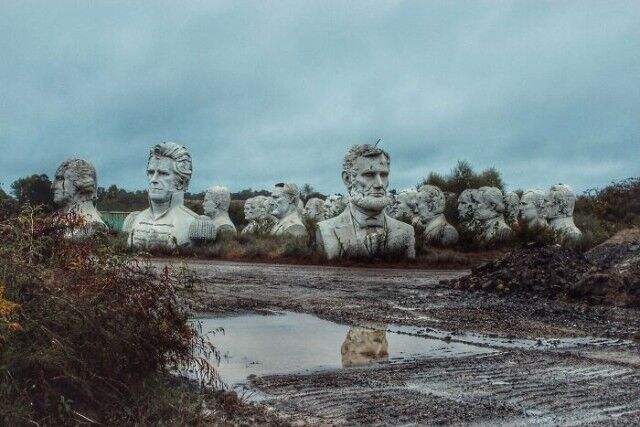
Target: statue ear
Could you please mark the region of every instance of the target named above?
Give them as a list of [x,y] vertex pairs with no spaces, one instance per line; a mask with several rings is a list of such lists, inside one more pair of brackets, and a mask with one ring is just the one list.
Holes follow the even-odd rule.
[[343,182],[347,188],[351,188],[351,174],[346,171],[343,171],[342,174],[342,178]]

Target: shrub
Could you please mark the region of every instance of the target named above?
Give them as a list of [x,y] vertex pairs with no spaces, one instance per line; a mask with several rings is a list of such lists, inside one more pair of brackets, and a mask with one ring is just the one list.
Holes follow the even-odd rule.
[[435,185],[445,192],[450,192],[458,195],[464,190],[470,188],[479,188],[483,186],[489,186],[496,187],[504,191],[504,183],[498,171],[494,168],[489,168],[479,173],[476,173],[469,162],[465,161],[458,161],[457,165],[445,176],[432,172],[425,178],[417,184],[417,188],[424,184]]
[[89,420],[110,425],[154,424],[177,416],[182,420],[199,418],[196,398],[191,405],[175,407],[175,390],[166,381],[168,370],[198,366],[201,381],[213,384],[216,380],[215,372],[204,359],[214,349],[188,324],[187,315],[178,302],[178,292],[194,284],[187,272],[175,272],[168,268],[158,273],[149,263],[117,254],[108,241],[108,236],[99,232],[91,239],[71,240],[64,237],[68,227],[83,226],[80,219],[70,216],[44,216],[27,207],[21,214],[0,224],[0,280],[4,285],[0,323],[0,412],[6,425],[27,424],[63,425],[85,423]]
[[231,220],[235,225],[236,227],[240,228],[244,226],[248,223],[244,215],[244,201],[240,200],[232,200],[229,207],[229,216]]

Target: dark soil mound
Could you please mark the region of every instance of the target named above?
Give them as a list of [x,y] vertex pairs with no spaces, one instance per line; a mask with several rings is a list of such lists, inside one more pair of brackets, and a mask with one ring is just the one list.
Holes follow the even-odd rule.
[[640,247],[633,239],[634,233],[628,233],[623,236],[618,236],[591,250],[585,256],[557,245],[532,244],[516,249],[497,260],[473,269],[471,274],[448,283],[457,289],[481,290],[503,294],[514,293],[530,293],[554,299],[571,299],[584,301],[591,304],[601,304],[640,308]]
[[585,255],[588,260],[602,268],[610,268],[615,266],[640,253],[640,229],[627,229],[621,231],[605,242],[589,250]]
[[557,245],[548,245],[535,243],[516,249],[497,260],[473,269],[471,274],[451,282],[452,286],[458,289],[478,289],[503,293],[516,292],[531,292],[541,295],[553,297],[559,294],[566,294],[573,283],[593,266],[583,255]]

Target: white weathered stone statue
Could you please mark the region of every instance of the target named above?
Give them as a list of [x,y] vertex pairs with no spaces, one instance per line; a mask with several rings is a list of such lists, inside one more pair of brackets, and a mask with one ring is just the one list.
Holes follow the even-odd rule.
[[376,362],[388,361],[388,342],[386,338],[386,325],[375,325],[377,326],[365,327],[354,326],[350,328],[344,341],[341,347],[341,357],[343,367],[351,367],[360,366]]
[[481,234],[480,238],[486,242],[500,242],[508,240],[513,237],[513,230],[509,227],[504,218],[505,205],[504,204],[504,196],[501,190],[495,187],[481,187],[478,191],[478,202],[473,215],[475,220],[479,222]]
[[[184,206],[184,194],[187,189],[192,173],[192,161],[191,156],[185,147],[172,142],[164,142],[154,146],[150,151],[147,168],[147,177],[149,182],[148,193],[150,207],[142,212],[132,212],[125,220],[123,231],[129,233],[128,242],[130,246],[146,249],[155,248],[172,248],[190,246],[192,242],[190,235],[190,225],[199,216]],[[204,236],[199,240],[215,239],[215,235]]]
[[473,231],[478,228],[477,222],[474,218],[474,213],[479,203],[478,199],[479,197],[479,189],[464,189],[458,197],[458,205],[457,207],[459,223],[462,228],[468,231]]
[[275,186],[271,196],[271,214],[278,220],[271,231],[271,235],[286,235],[302,237],[306,237],[307,233],[306,228],[300,217],[299,210],[300,192],[296,184],[290,183],[280,183]]
[[58,213],[77,215],[83,222],[82,226],[68,231],[67,237],[74,238],[81,238],[92,234],[96,228],[106,226],[95,206],[97,195],[97,176],[95,168],[90,162],[80,159],[67,159],[56,169],[53,185],[53,201],[59,208]]
[[229,216],[228,212],[231,200],[230,191],[224,187],[214,186],[206,190],[203,202],[203,207],[204,215],[193,221],[190,227],[189,235],[191,240],[198,241],[202,240],[209,241],[217,238],[223,234],[236,234],[236,228]]
[[582,233],[577,227],[574,222],[573,213],[575,206],[576,198],[575,194],[570,186],[563,184],[558,184],[551,186],[547,195],[547,206],[546,215],[550,228],[560,234],[563,240],[576,241],[582,238]]
[[326,212],[325,219],[328,219],[336,217],[344,211],[348,203],[345,197],[341,194],[335,194],[327,197],[325,201],[325,208]]
[[431,185],[422,185],[416,193],[415,198],[416,204],[414,222],[422,229],[425,243],[429,244],[445,246],[457,243],[459,235],[456,229],[451,225],[447,221],[444,214],[446,201],[444,193],[438,187]]
[[389,215],[398,220],[409,223],[412,223],[415,217],[415,212],[417,203],[416,199],[417,191],[413,189],[404,189],[393,197],[393,201],[388,207],[387,211]]
[[504,216],[507,223],[511,227],[517,224],[519,211],[520,199],[517,193],[513,192],[504,193],[505,212]]
[[319,198],[310,198],[307,202],[304,209],[304,217],[312,220],[318,222],[324,220],[326,215],[325,201]]
[[205,194],[203,204],[203,210],[206,216],[212,219],[218,232],[226,232],[234,234],[236,233],[236,228],[229,216],[229,208],[231,201],[231,196],[229,191],[227,188],[219,186],[215,186],[208,189]]
[[415,258],[415,239],[413,227],[391,217],[385,213],[385,209],[390,202],[390,198],[387,192],[390,158],[385,151],[369,144],[353,146],[344,158],[342,173],[342,179],[349,192],[349,203],[343,213],[336,217],[318,223],[316,237],[317,249],[329,259],[340,257],[360,257],[403,256],[409,258]]
[[249,223],[242,229],[241,234],[260,234],[264,235],[269,234],[276,221],[274,217],[269,213],[271,200],[270,197],[260,195],[245,200],[244,209],[245,218]]
[[546,206],[547,203],[545,193],[539,190],[530,189],[524,192],[520,200],[520,208],[519,217],[525,227],[529,229],[544,228],[548,227],[549,225],[545,216],[547,207]]

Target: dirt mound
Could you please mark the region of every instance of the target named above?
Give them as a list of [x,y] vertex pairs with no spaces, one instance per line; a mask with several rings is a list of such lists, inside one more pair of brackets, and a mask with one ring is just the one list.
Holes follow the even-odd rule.
[[473,269],[471,274],[449,283],[456,289],[478,289],[502,293],[517,292],[530,292],[551,297],[561,294],[566,294],[571,285],[575,282],[576,277],[580,277],[592,267],[591,263],[581,255],[558,245],[551,246],[537,243],[527,245],[514,250],[497,260]]
[[531,293],[554,299],[565,299],[582,300],[592,304],[601,304],[628,307],[640,307],[640,245],[636,243],[635,234],[627,232],[623,235],[616,235],[613,240],[597,247],[584,256],[558,245],[532,244],[516,249],[497,260],[473,269],[471,274],[447,283],[457,289],[483,290],[502,294],[515,293]]
[[636,228],[622,230],[603,243],[586,252],[585,255],[588,260],[602,268],[610,268],[622,263],[637,254],[640,254],[640,229]]

